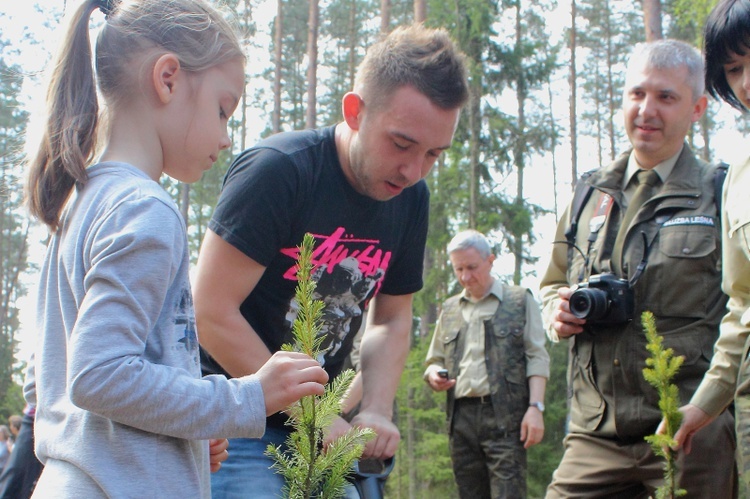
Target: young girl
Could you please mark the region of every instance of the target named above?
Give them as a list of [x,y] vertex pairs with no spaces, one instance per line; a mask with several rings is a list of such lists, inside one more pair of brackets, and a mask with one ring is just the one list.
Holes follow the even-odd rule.
[[[722,205],[722,289],[729,297],[727,314],[723,319],[710,368],[688,405],[682,408],[684,414],[683,423],[674,438],[689,453],[692,436],[734,400],[737,436],[737,459],[740,476],[740,496],[745,498],[750,488],[750,360],[747,355],[750,344],[750,205],[746,200],[750,187],[750,159],[744,163],[731,166],[724,182]],[[738,110],[745,112],[750,108],[750,0],[720,0],[708,17],[704,29],[704,54],[706,65],[706,89],[713,96],[722,99]]]
[[[85,0],[72,16],[60,53],[54,61],[48,93],[48,116],[44,137],[30,168],[27,197],[32,214],[44,222],[52,233],[41,275],[35,360],[26,385],[29,403],[36,403],[36,452],[45,466],[34,495],[43,498],[143,497],[210,498],[208,438],[262,436],[266,417],[309,394],[322,394],[327,375],[312,358],[288,353],[274,356],[256,375],[229,380],[223,377],[200,378],[198,347],[188,275],[186,229],[175,204],[158,183],[162,172],[185,183],[198,180],[230,143],[226,126],[244,90],[244,57],[234,31],[205,0]],[[98,130],[97,82],[106,109],[107,123],[101,157],[91,166]],[[107,17],[96,43],[96,82],[89,41],[89,17],[98,7]],[[223,441],[219,441],[212,460],[217,465],[223,458]]]

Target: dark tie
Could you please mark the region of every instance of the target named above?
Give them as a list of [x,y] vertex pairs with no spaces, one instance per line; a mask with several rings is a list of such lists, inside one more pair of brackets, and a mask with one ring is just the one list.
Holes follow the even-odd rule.
[[653,170],[638,170],[636,179],[638,187],[629,202],[618,231],[613,249],[611,260],[611,266],[616,275],[623,275],[621,263],[625,239],[629,226],[642,205],[653,195],[653,188],[659,180],[658,174]]

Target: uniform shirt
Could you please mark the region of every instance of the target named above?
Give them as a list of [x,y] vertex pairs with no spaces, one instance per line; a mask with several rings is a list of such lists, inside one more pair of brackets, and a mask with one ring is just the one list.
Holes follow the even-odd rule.
[[[744,164],[731,166],[724,184],[722,223],[722,289],[729,297],[728,312],[724,317],[720,326],[720,336],[716,343],[711,366],[690,402],[699,407],[712,416],[716,416],[733,400],[739,373],[747,373],[747,342],[750,331],[750,206],[747,202],[747,193],[750,186],[750,158]],[[745,365],[740,369],[743,359]]]
[[[465,289],[461,294],[461,313],[467,324],[466,340],[463,355],[459,365],[459,374],[455,388],[455,398],[486,396],[490,394],[490,390],[485,360],[484,321],[492,318],[503,298],[503,283],[495,279],[487,296],[477,300],[470,298]],[[539,305],[528,292],[526,298],[526,318],[523,336],[525,347],[527,366],[527,377],[538,375],[549,378],[549,357],[544,347],[545,338]],[[431,365],[443,366],[445,357],[444,345],[440,338],[444,337],[441,328],[441,321],[438,320],[427,356],[428,371]]]
[[[625,240],[622,263],[634,270],[647,254],[647,265],[634,285],[634,320],[624,324],[594,325],[570,339],[572,355],[569,365],[571,416],[570,430],[615,438],[636,439],[652,432],[661,419],[657,394],[643,377],[642,369],[648,354],[639,318],[646,309],[653,313],[665,345],[686,359],[674,382],[678,387],[683,404],[689,401],[709,366],[721,318],[725,313],[726,296],[721,292],[721,238],[714,195],[715,169],[696,157],[688,146],[684,146],[672,171],[637,215]],[[631,155],[629,151],[591,174],[588,181],[596,190],[582,211],[575,238],[584,255],[562,244],[553,245],[550,264],[541,282],[541,295],[551,340],[559,340],[552,326],[559,301],[558,290],[586,280],[591,276],[608,271],[613,241],[619,228],[617,213],[607,211],[610,206],[622,206],[623,181]],[[571,209],[570,205],[558,225],[556,240],[566,239],[564,233],[570,225]],[[595,238],[590,244],[594,222],[598,217]]]

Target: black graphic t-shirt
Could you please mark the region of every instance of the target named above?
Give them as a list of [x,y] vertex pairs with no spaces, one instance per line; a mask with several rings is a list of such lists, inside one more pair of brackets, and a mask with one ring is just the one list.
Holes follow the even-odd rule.
[[[292,342],[291,327],[297,308],[293,297],[296,284],[295,267],[298,247],[307,231],[315,237],[313,260],[317,282],[316,297],[324,302],[322,334],[326,335],[320,360],[333,378],[340,370],[342,363],[350,352],[353,338],[362,321],[362,313],[370,299],[378,293],[400,295],[413,293],[422,288],[423,255],[428,223],[429,192],[423,180],[388,202],[377,201],[356,192],[344,176],[336,152],[333,127],[277,134],[241,154],[230,167],[225,179],[222,193],[209,227],[218,235],[267,269],[258,284],[241,306],[242,314],[272,352],[279,350],[282,344]],[[202,357],[205,373],[227,373],[205,353]]]

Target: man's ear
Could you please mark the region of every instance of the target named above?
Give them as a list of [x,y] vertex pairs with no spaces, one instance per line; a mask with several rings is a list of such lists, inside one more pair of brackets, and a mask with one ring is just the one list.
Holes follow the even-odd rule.
[[707,106],[707,98],[705,95],[701,95],[694,105],[692,120],[694,122],[700,120],[706,110]]
[[179,60],[175,54],[171,53],[166,53],[159,57],[154,64],[152,72],[152,81],[158,98],[161,103],[166,104],[170,102],[174,96],[175,89],[178,81],[182,73]]
[[342,108],[344,119],[351,130],[358,130],[360,126],[360,122],[361,114],[364,109],[364,102],[358,94],[353,92],[347,92],[342,99]]

